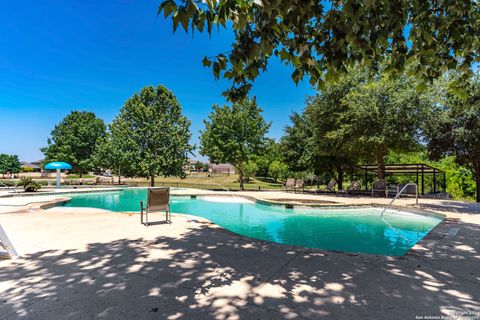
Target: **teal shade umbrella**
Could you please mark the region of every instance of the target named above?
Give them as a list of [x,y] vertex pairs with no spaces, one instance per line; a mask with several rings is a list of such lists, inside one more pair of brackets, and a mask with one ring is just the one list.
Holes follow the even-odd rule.
[[56,188],[60,188],[60,176],[61,170],[70,170],[73,168],[72,167],[69,163],[63,162],[51,162],[47,164],[44,167],[45,170],[56,170]]

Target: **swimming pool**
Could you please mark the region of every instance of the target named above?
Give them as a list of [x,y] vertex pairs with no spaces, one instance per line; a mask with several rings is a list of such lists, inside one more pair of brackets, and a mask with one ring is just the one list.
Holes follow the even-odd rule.
[[[406,253],[411,247],[425,236],[442,219],[409,213],[387,210],[382,219],[380,216],[382,209],[376,208],[351,208],[347,209],[333,208],[326,209],[301,207],[289,208],[252,201],[239,197],[234,198],[209,196],[200,196],[195,199],[189,197],[173,196],[171,200],[171,212],[188,214],[206,218],[222,227],[238,234],[253,238],[286,244],[314,248],[360,253],[365,253],[400,256]],[[66,205],[72,207],[95,207],[119,212],[132,211],[138,212],[140,199],[146,201],[146,189],[127,189],[123,191],[68,195],[72,200]]]

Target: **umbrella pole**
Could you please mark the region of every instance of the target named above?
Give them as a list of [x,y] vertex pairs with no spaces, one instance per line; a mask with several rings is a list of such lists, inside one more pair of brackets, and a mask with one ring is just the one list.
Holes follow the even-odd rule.
[[59,189],[60,187],[60,181],[61,173],[60,169],[56,169],[56,188]]

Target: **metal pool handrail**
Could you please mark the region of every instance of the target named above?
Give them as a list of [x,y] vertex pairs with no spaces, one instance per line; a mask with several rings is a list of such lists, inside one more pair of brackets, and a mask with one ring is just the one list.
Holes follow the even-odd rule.
[[[416,204],[418,207],[418,185],[415,183],[407,183],[397,194],[391,201],[388,205],[389,206],[396,200],[401,196],[402,192],[404,192],[408,186],[415,186],[416,200]],[[384,208],[381,214],[382,217],[383,215],[387,209],[387,208],[388,207]]]

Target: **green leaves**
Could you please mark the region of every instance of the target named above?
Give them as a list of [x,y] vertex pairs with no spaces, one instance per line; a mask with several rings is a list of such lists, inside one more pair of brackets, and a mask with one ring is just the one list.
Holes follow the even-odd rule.
[[268,168],[268,172],[270,176],[270,177],[274,178],[276,182],[278,178],[285,179],[287,178],[288,171],[288,167],[286,164],[279,160],[275,160],[270,163],[270,164]]
[[0,173],[3,175],[7,173],[8,172],[12,173],[16,173],[20,172],[20,163],[17,155],[0,154]]
[[202,61],[203,66],[208,67],[209,67],[213,64],[212,63],[208,58],[209,57],[204,57]]
[[205,129],[201,131],[200,142],[200,154],[209,157],[211,161],[216,163],[223,162],[230,162],[236,167],[240,174],[241,178],[241,187],[243,187],[243,178],[244,165],[254,156],[259,154],[262,150],[266,141],[265,135],[271,125],[266,123],[261,114],[262,110],[258,107],[255,99],[252,100],[244,100],[231,106],[213,106],[213,110],[209,115],[209,119],[204,121],[205,125]]
[[290,168],[296,171],[310,171],[327,174],[333,176],[332,172],[340,173],[360,159],[367,161],[381,161],[390,150],[408,151],[416,148],[421,140],[422,128],[421,121],[431,109],[433,103],[421,93],[413,89],[409,79],[400,76],[393,80],[382,73],[368,80],[367,72],[354,68],[346,76],[338,76],[336,82],[327,84],[318,95],[309,99],[304,114],[295,114],[291,116],[292,125],[287,127],[281,143],[283,147],[284,159]]
[[94,169],[93,157],[97,144],[106,134],[106,128],[103,120],[97,118],[95,114],[91,112],[81,111],[73,111],[63,119],[52,131],[48,142],[48,146],[41,149],[45,156],[45,161],[64,161],[73,165],[73,172],[82,174]]
[[[447,155],[454,155],[457,163],[471,169],[476,178],[476,200],[480,203],[480,88],[480,78],[477,73],[475,76],[466,80],[464,88],[460,96],[451,91],[446,95],[443,101],[439,100],[436,105],[436,115],[432,118],[427,130],[428,136],[428,147],[430,155],[436,158]],[[457,74],[452,74],[450,82],[447,86],[456,87],[460,76]],[[438,91],[445,93],[445,86],[441,86]]]
[[158,14],[161,14],[162,9],[164,13],[164,15],[165,19],[166,18],[175,11],[177,10],[177,5],[174,0],[166,0],[160,5],[158,10]]
[[171,0],[161,2],[159,11],[172,18],[174,31],[180,23],[187,32],[189,27],[193,30],[212,32],[214,26],[226,27],[228,22],[235,34],[235,39],[225,67],[218,61],[210,66],[216,78],[221,77],[221,71],[226,70],[223,76],[233,82],[226,96],[233,100],[246,98],[249,88],[260,72],[264,70],[270,56],[275,55],[295,69],[292,80],[298,84],[303,75],[308,75],[312,84],[319,83],[329,74],[327,81],[333,83],[340,74],[345,74],[349,66],[358,65],[376,70],[382,64],[393,72],[402,72],[408,60],[417,65],[415,75],[418,79],[427,82],[439,76],[446,70],[456,69],[464,73],[471,73],[472,63],[480,61],[478,50],[480,46],[480,9],[476,0],[458,1],[439,1],[434,4],[412,0],[402,2],[387,0],[349,0],[327,6],[321,1],[274,1],[210,0],[201,2],[189,0],[178,1],[178,6]]
[[33,180],[31,177],[25,177],[21,179],[20,179],[16,186],[21,186],[23,187],[25,192],[35,192],[41,188],[41,185]]
[[190,122],[181,112],[181,107],[173,93],[163,86],[154,87],[150,86],[142,89],[139,93],[134,95],[126,101],[119,114],[113,121],[110,127],[111,134],[110,140],[105,142],[105,152],[115,154],[109,165],[120,167],[130,175],[139,177],[170,176],[185,177],[183,167],[188,161],[188,157],[193,149],[189,142],[191,135],[189,130]]

